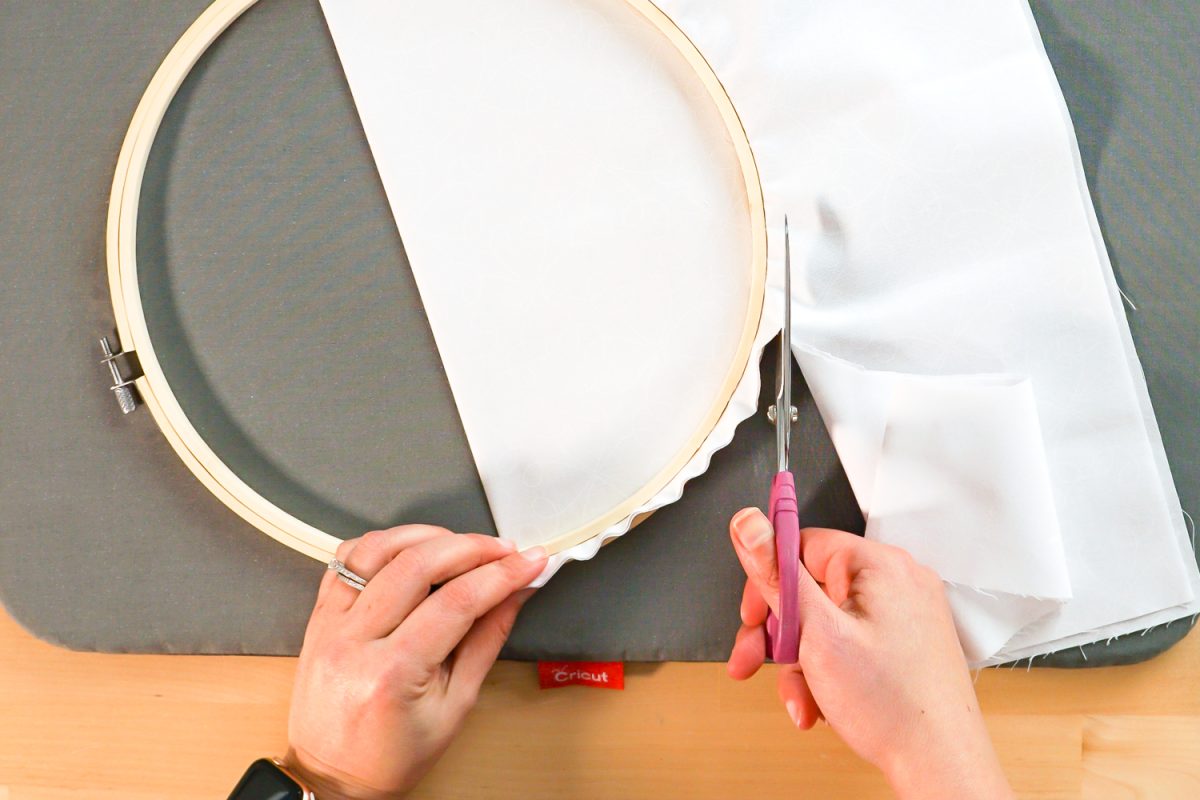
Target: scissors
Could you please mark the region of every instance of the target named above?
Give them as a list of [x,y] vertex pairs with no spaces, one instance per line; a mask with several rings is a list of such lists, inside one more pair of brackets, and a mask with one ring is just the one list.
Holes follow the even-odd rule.
[[791,294],[790,239],[786,215],[784,221],[785,269],[784,283],[785,293],[784,325],[781,336],[774,411],[778,464],[770,489],[768,515],[774,530],[780,592],[778,613],[769,612],[766,625],[766,649],[768,657],[780,665],[797,663],[800,632],[798,590],[799,570],[803,568],[800,561],[800,532],[795,481],[790,469],[789,449],[792,419],[791,390]]

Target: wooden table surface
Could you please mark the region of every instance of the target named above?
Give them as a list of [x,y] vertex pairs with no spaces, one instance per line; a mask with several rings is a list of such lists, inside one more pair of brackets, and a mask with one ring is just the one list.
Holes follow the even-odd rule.
[[[796,732],[775,699],[773,678],[765,674],[743,685],[728,680],[720,664],[628,664],[625,691],[570,688],[539,692],[533,665],[504,662],[494,668],[466,730],[414,796],[425,798],[552,798],[556,800],[646,798],[866,798],[891,796],[878,774],[848,751],[824,725],[809,733]],[[0,800],[69,799],[223,798],[251,759],[282,752],[294,658],[103,655],[64,651],[36,640],[0,612]],[[982,672],[976,686],[1002,761],[1022,798],[1200,798],[1200,636],[1192,635],[1164,655],[1138,666],[1074,671],[1003,669]]]

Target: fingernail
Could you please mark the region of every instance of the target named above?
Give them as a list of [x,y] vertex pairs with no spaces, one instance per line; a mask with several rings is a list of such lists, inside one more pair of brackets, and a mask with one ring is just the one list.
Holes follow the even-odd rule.
[[785,705],[788,714],[793,723],[796,727],[800,727],[799,711],[795,700],[788,700]]
[[517,549],[517,543],[513,540],[501,537],[499,537],[498,540],[506,549],[514,551]]
[[540,546],[536,546],[527,550],[521,551],[521,556],[530,562],[534,562],[542,560],[546,557],[546,551],[544,547]]
[[771,540],[773,533],[770,524],[761,511],[755,508],[748,508],[738,513],[734,518],[731,524],[738,539],[744,548],[752,550]]

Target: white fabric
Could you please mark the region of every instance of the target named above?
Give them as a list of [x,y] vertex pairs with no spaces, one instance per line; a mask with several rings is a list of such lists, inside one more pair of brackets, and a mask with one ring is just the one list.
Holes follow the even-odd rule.
[[[400,229],[498,530],[526,547],[587,523],[624,502],[657,475],[700,430],[732,365],[750,301],[750,236],[743,179],[717,110],[694,72],[665,39],[625,3],[601,2],[458,0],[446,3],[326,0],[324,10]],[[703,472],[713,451],[730,442],[735,425],[756,410],[758,352],[779,329],[780,306],[765,312],[751,361],[731,403],[699,452],[670,484],[599,538],[556,555],[539,583],[572,558],[590,558],[603,540],[626,532],[634,515],[677,500],[687,479]]]
[[[801,288],[793,331],[802,365],[868,520],[868,536],[909,547],[947,579],[965,648],[974,663],[1022,657],[1129,631],[1195,612],[1199,576],[1083,177],[1065,106],[1024,0],[801,2],[794,0],[664,0],[663,6],[708,56],[740,110],[762,171],[769,215],[792,214]],[[1007,373],[1011,380],[979,380],[978,373]]]
[[[909,548],[945,578],[964,646],[975,664],[1023,657],[1130,631],[1195,612],[1200,582],[1139,367],[1088,196],[1064,104],[1024,0],[827,0],[661,0],[660,4],[705,54],[731,95],[755,148],[771,221],[791,214],[797,306],[793,309],[795,350],[868,521],[868,535]],[[606,505],[607,490],[638,484],[702,410],[672,404],[712,387],[742,307],[688,281],[729,280],[741,243],[719,175],[731,166],[696,91],[614,0],[406,3],[383,0],[322,0],[400,226],[499,528],[515,539]],[[671,501],[753,408],[758,377],[750,368],[716,432],[682,475],[646,507]],[[780,229],[772,228],[772,283],[760,346],[778,320]],[[606,285],[608,267],[649,254],[643,281]],[[554,374],[573,352],[579,363]],[[591,556],[595,543],[570,555]]]

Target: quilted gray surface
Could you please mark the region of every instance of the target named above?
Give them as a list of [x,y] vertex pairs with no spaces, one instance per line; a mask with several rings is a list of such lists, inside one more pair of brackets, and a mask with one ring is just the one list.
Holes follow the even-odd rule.
[[[173,106],[152,155],[138,234],[148,319],[182,403],[221,455],[266,496],[321,527],[347,535],[406,520],[488,531],[491,521],[397,234],[316,0],[262,0],[202,59]],[[114,162],[135,104],[167,49],[206,5],[205,0],[11,0],[0,5],[0,264],[5,282],[0,305],[0,594],[10,613],[40,636],[73,648],[116,652],[296,653],[321,566],[265,538],[214,500],[182,466],[144,410],[122,418],[107,389],[95,339],[113,329],[103,263],[106,205]],[[1184,507],[1200,509],[1200,427],[1197,421],[1200,286],[1198,112],[1200,5],[1173,2],[1038,0],[1035,13],[1074,117],[1086,170],[1120,282],[1139,307],[1131,321]],[[731,511],[763,501],[774,454],[771,430],[752,419],[683,497],[589,563],[570,565],[530,603],[507,650],[509,658],[580,657],[643,660],[723,660],[736,627],[740,579],[724,530]],[[860,530],[863,522],[810,399],[802,393],[796,462],[805,521]],[[1177,624],[1044,661],[1072,667],[1141,660],[1173,644],[1189,627]]]

